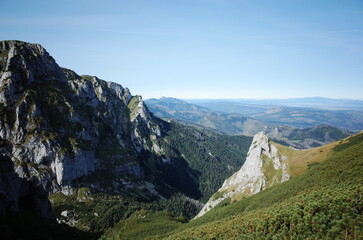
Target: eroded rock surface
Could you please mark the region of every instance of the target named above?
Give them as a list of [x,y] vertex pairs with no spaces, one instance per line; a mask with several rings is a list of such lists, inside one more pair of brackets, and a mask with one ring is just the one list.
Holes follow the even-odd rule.
[[222,186],[209,200],[197,216],[200,217],[224,200],[228,198],[234,199],[246,196],[250,196],[276,184],[281,183],[288,180],[290,176],[288,172],[288,161],[287,157],[281,154],[276,146],[270,142],[267,136],[263,132],[259,132],[254,136],[253,141],[249,149],[246,160],[244,164],[239,171],[234,174],[224,182]]

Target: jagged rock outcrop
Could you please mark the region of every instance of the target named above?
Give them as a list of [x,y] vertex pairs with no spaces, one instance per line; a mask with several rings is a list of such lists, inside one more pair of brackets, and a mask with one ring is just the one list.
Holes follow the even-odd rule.
[[161,159],[162,149],[159,144],[162,124],[147,109],[140,96],[132,96],[128,89],[118,84],[101,80],[96,77],[84,75],[80,76],[71,70],[59,67],[55,61],[42,46],[18,41],[1,41],[0,49],[0,138],[6,140],[12,147],[4,152],[4,156],[10,158],[13,163],[15,172],[21,179],[36,179],[39,186],[48,193],[54,193],[60,191],[66,194],[71,194],[73,187],[84,186],[90,186],[95,189],[111,192],[122,192],[131,187],[135,187],[148,190],[150,195],[158,195],[153,184],[145,185],[144,173],[141,167],[141,152],[145,151]]
[[225,181],[222,186],[208,201],[200,212],[196,217],[199,217],[203,215],[211,209],[226,199],[233,200],[246,196],[250,196],[276,184],[281,183],[288,180],[290,176],[288,170],[288,158],[280,153],[278,149],[268,138],[263,132],[259,132],[254,137],[245,162],[241,169]]

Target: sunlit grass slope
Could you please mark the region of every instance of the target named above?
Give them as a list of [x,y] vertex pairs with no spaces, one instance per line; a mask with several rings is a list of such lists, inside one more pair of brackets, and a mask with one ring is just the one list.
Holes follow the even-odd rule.
[[[313,166],[327,159],[334,152],[333,148],[338,145],[346,141],[349,141],[348,138],[319,147],[305,150],[300,150],[290,147],[284,146],[273,141],[269,139],[269,143],[277,147],[279,151],[277,155],[279,159],[287,159],[288,173],[291,177],[295,177],[305,172],[308,168]],[[265,155],[262,155],[263,163],[262,170],[266,178],[266,188],[282,183],[279,181],[281,178],[282,170],[278,169],[276,170],[273,163],[274,159],[269,157]],[[230,202],[241,200],[241,199],[252,195],[248,188],[244,191],[240,192],[235,190],[240,186],[241,182],[238,182],[225,188],[221,191],[217,191],[212,197],[213,200],[221,197],[227,193],[234,192],[232,196],[229,198]],[[238,172],[235,172],[231,177],[226,180],[226,182],[230,181],[236,178]],[[224,202],[228,202],[227,198]]]
[[309,165],[313,166],[313,164],[321,162],[327,159],[330,155],[334,153],[333,148],[340,143],[343,143],[343,141],[347,141],[347,139],[342,139],[344,140],[334,142],[320,147],[303,150],[299,150],[281,145],[276,143],[273,144],[278,147],[280,153],[288,158],[289,174],[293,177],[299,175],[303,173],[307,170]]
[[174,218],[167,211],[154,212],[146,210],[140,210],[132,214],[128,219],[121,221],[112,229],[107,232],[100,240],[111,239],[124,239],[141,240],[146,238],[151,239],[158,239],[159,236],[167,233],[182,225],[183,218]]

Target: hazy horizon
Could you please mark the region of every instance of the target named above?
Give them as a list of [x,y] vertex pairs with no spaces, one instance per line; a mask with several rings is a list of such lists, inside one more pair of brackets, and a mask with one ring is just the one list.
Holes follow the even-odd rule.
[[146,98],[142,96],[143,100],[154,99],[169,98],[173,98],[183,100],[257,100],[255,101],[262,100],[280,100],[299,99],[308,99],[319,98],[323,99],[340,100],[348,100],[359,101],[363,101],[363,98],[360,99],[356,98],[333,98],[318,96],[299,97],[283,98],[184,98],[180,98],[172,96],[168,96],[154,97]]

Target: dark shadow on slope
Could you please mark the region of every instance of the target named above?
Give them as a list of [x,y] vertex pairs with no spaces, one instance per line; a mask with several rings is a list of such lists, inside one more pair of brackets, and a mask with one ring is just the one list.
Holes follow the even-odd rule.
[[22,212],[12,213],[4,217],[0,217],[0,239],[5,240],[30,240],[34,239],[39,240],[50,240],[48,239],[59,240],[69,239],[76,240],[94,240],[100,237],[100,233],[93,233],[81,231],[79,230],[63,224],[59,224],[54,220],[49,220],[42,218],[28,211],[20,211]]

